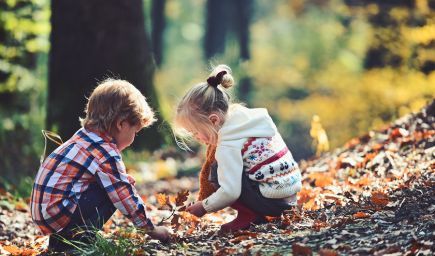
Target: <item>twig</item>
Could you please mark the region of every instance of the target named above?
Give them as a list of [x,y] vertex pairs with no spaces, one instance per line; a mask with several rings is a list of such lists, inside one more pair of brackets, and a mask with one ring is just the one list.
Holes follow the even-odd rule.
[[161,225],[164,221],[168,220],[175,214],[176,210],[175,208],[174,208],[169,216],[165,218],[161,218],[163,219],[156,225]]

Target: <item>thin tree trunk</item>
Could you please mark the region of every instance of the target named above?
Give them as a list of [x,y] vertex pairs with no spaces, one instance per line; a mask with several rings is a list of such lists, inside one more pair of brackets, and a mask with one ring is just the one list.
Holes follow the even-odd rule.
[[152,3],[152,32],[151,36],[152,40],[152,46],[156,65],[160,67],[163,61],[163,35],[166,23],[165,18],[165,10],[166,0],[153,0]]

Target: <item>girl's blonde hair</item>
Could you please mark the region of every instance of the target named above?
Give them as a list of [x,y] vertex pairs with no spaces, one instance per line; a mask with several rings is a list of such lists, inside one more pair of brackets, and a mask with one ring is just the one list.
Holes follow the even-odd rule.
[[[225,89],[229,88],[234,85],[234,81],[230,67],[226,65],[217,65],[210,74],[206,82],[199,83],[190,89],[187,92],[178,104],[175,117],[175,130],[178,135],[185,135],[184,131],[191,132],[194,130],[206,133],[212,142],[217,142],[217,130],[211,123],[209,119],[210,114],[217,114],[223,122],[232,102],[229,94]],[[185,143],[177,141],[181,147],[186,147]]]
[[115,126],[117,120],[127,121],[132,125],[140,124],[143,128],[149,126],[156,121],[153,110],[149,106],[146,101],[146,99],[138,89],[128,82],[124,80],[117,80],[110,78],[100,83],[93,91],[89,98],[85,108],[86,118],[80,118],[81,125],[87,129],[96,129],[96,130],[110,133]]

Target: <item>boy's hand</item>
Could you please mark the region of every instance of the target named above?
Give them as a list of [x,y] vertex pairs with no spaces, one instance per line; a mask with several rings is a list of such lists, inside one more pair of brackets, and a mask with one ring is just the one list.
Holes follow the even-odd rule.
[[155,226],[155,228],[147,233],[151,238],[159,240],[164,243],[169,241],[170,235],[170,233],[168,229],[162,226]]
[[186,211],[198,217],[200,217],[204,216],[207,212],[204,208],[201,201],[199,201],[190,206],[186,208]]
[[130,175],[127,174],[127,178],[131,185],[132,184],[134,186],[136,182],[134,178]]

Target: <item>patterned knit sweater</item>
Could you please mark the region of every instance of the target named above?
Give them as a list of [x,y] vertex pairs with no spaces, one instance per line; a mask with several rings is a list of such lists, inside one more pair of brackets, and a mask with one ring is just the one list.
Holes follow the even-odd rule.
[[297,164],[294,160],[291,153],[278,132],[275,136],[264,138],[250,138],[245,144],[242,150],[242,154],[244,170],[248,173],[250,179],[259,182],[260,191],[264,197],[271,198],[286,198],[297,193],[301,188],[301,174]]
[[299,169],[290,152],[282,139],[275,126],[266,109],[251,109],[238,105],[234,105],[230,109],[225,121],[218,133],[218,141],[216,149],[215,157],[218,164],[218,179],[220,187],[217,191],[202,201],[203,206],[207,212],[213,212],[224,208],[230,205],[239,198],[241,191],[242,176],[244,171],[248,173],[250,179],[259,183],[260,191],[265,198],[294,198],[296,193],[301,189],[301,175]]

